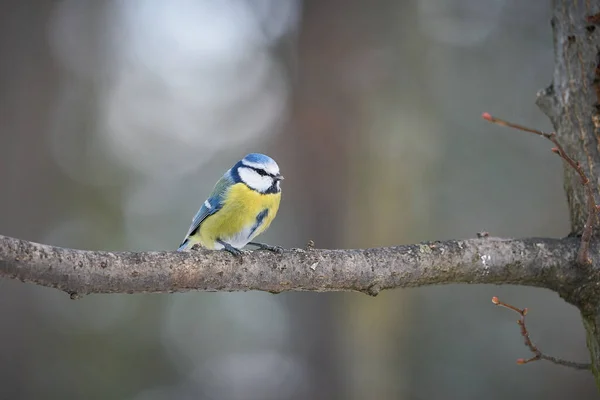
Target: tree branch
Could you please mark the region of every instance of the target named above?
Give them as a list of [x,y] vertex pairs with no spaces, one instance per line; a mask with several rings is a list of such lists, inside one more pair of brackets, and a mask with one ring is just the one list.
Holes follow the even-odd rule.
[[521,358],[517,359],[517,364],[524,364],[536,361],[545,360],[555,364],[572,368],[579,370],[591,370],[591,363],[582,363],[565,360],[557,357],[547,355],[540,350],[532,341],[528,330],[526,326],[526,317],[528,310],[528,308],[520,309],[510,304],[500,301],[495,295],[492,299],[493,304],[506,308],[517,313],[520,317],[517,323],[519,325],[521,334],[524,339],[524,343],[534,355],[527,359]]
[[276,293],[286,291],[355,291],[375,295],[384,289],[454,283],[518,284],[548,288],[563,295],[571,293],[593,274],[574,267],[579,242],[577,238],[554,239],[512,239],[486,238],[428,243],[383,248],[352,250],[292,249],[280,254],[264,251],[256,251],[245,255],[240,259],[222,251],[199,250],[190,252],[145,252],[141,253],[121,252],[87,251],[54,247],[0,235],[0,277],[11,278],[65,291],[75,298],[80,295],[95,293],[124,293],[169,292],[194,290],[213,291],[237,291],[258,290]]

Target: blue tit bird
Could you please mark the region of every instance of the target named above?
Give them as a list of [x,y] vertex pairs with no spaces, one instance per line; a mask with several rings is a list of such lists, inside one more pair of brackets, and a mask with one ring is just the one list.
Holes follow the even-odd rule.
[[191,249],[196,243],[208,249],[225,250],[237,256],[242,254],[241,248],[249,244],[263,249],[280,252],[280,247],[254,242],[252,240],[267,229],[277,214],[281,197],[280,181],[284,179],[276,162],[264,154],[252,153],[247,155],[224,174],[222,178],[217,182],[212,192],[196,214],[188,231],[178,250],[183,251]]

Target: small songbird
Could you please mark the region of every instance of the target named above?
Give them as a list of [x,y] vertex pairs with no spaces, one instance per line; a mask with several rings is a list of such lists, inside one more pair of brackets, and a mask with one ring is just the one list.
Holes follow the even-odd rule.
[[217,182],[212,192],[195,216],[189,229],[178,250],[182,251],[191,249],[196,243],[208,249],[225,250],[237,256],[242,254],[241,248],[248,244],[256,246],[263,249],[280,252],[282,248],[250,241],[267,229],[277,214],[281,196],[280,181],[284,179],[276,162],[264,154],[252,153],[247,155],[224,174],[222,178]]

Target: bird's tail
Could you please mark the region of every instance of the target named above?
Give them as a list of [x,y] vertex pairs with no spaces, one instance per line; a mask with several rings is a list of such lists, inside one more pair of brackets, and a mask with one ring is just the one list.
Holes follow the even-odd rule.
[[184,251],[189,250],[192,244],[190,242],[189,237],[186,237],[179,247],[177,251]]

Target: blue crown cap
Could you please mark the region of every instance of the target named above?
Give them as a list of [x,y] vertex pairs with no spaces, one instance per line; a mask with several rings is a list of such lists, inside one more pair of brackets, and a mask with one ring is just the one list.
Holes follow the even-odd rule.
[[267,164],[272,163],[275,161],[273,159],[263,154],[257,153],[250,153],[244,157],[244,160],[255,163]]

